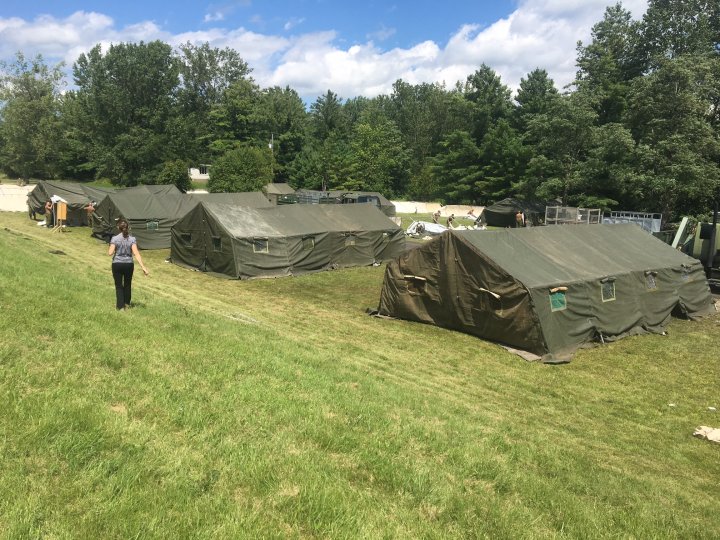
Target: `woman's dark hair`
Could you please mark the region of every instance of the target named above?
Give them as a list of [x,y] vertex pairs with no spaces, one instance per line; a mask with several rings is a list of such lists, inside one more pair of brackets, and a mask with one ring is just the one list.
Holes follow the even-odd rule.
[[122,218],[118,221],[117,226],[119,230],[123,235],[124,238],[127,238],[129,235],[129,225],[126,219]]

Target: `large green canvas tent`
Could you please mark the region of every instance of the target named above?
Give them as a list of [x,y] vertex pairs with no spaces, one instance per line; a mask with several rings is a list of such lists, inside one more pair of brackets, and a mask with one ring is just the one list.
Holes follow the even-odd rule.
[[56,196],[67,202],[67,217],[66,224],[72,226],[87,225],[87,213],[85,209],[91,201],[98,205],[109,194],[117,191],[112,188],[100,188],[88,186],[80,183],[55,181],[40,181],[28,195],[28,206],[37,213],[44,213],[44,208],[46,201]]
[[497,227],[516,227],[516,215],[518,211],[524,214],[527,225],[539,225],[545,216],[545,212],[546,204],[538,201],[528,201],[512,198],[507,198],[485,207],[482,214],[487,225]]
[[93,235],[106,239],[117,233],[116,222],[121,217],[127,219],[130,225],[132,235],[136,237],[140,249],[161,249],[170,247],[170,228],[198,202],[196,198],[182,193],[173,185],[143,185],[125,189],[109,195],[97,206],[93,221]]
[[648,234],[634,224],[561,226],[491,231],[451,230],[421,247],[407,252],[387,265],[378,314],[428,323],[468,333],[533,353],[548,362],[569,360],[576,349],[588,342],[613,340],[626,335],[648,332],[662,332],[672,312],[693,318],[712,312],[712,299],[701,264]]
[[404,236],[402,230],[378,210],[370,205],[287,205],[270,208],[251,208],[222,203],[201,202],[172,228],[171,260],[178,265],[211,273],[215,275],[238,279],[295,275],[334,268],[368,265],[397,257],[404,247]]

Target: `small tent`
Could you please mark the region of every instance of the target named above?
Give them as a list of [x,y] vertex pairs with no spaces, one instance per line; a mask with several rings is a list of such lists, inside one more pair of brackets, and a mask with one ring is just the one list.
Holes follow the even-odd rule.
[[88,186],[82,183],[55,181],[40,181],[28,195],[28,207],[38,213],[44,213],[44,208],[46,201],[54,197],[59,197],[67,202],[67,215],[66,224],[70,226],[88,225],[86,208],[91,201],[97,206],[107,195],[116,191],[112,188],[101,188]]
[[276,205],[279,199],[283,199],[294,194],[295,190],[287,183],[268,183],[261,189],[269,201]]
[[662,332],[672,312],[693,318],[712,312],[712,298],[701,264],[648,234],[635,225],[580,225],[571,227],[544,227],[492,231],[452,230],[388,264],[380,298],[379,314],[428,323],[468,333],[533,353],[548,361],[568,361],[577,348],[588,342],[613,340],[630,334]]
[[93,235],[101,238],[108,239],[117,233],[116,223],[121,216],[129,221],[132,235],[136,237],[140,249],[161,249],[170,247],[170,228],[197,203],[196,198],[182,193],[173,185],[142,185],[123,190],[107,196],[96,208],[93,223]]
[[501,227],[516,227],[516,216],[517,212],[521,212],[524,216],[526,224],[535,226],[541,224],[544,219],[546,204],[538,201],[528,201],[512,198],[507,198],[485,207],[482,213],[482,218],[488,226]]
[[295,275],[334,268],[367,265],[397,257],[404,248],[404,236],[402,230],[378,210],[370,205],[286,205],[269,208],[240,207],[227,203],[201,202],[172,227],[171,261],[178,265],[211,273],[215,275],[238,279]]
[[393,217],[396,215],[396,209],[393,203],[379,192],[344,191],[340,190],[322,191],[301,189],[296,192],[298,203],[324,204],[322,203],[338,204],[367,203],[373,204],[381,210],[386,216]]

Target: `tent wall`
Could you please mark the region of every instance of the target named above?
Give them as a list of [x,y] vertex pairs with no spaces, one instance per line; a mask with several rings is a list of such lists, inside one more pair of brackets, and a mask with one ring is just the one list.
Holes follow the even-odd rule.
[[541,355],[546,351],[539,323],[533,311],[528,291],[502,269],[453,235],[445,234],[419,248],[408,251],[387,265],[379,306],[380,314],[426,323],[457,330]]

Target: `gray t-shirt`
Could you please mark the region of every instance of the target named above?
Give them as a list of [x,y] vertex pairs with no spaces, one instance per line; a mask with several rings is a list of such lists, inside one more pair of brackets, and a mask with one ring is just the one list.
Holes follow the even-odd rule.
[[122,233],[112,237],[110,241],[111,244],[115,245],[115,252],[113,258],[113,262],[122,263],[133,263],[132,246],[136,244],[136,240],[134,236],[123,237]]

